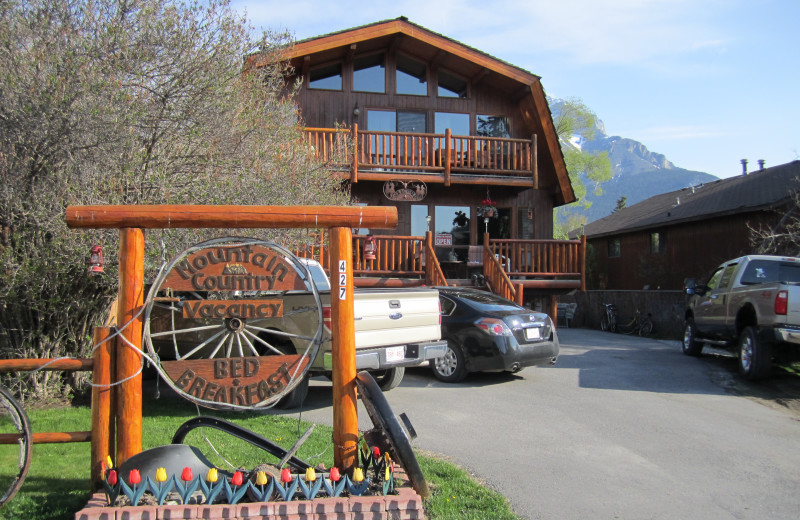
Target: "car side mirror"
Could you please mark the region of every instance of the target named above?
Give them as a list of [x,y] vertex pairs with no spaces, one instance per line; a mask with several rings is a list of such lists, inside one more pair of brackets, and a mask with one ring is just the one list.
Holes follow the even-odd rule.
[[684,287],[684,292],[688,295],[692,295],[696,293],[696,289],[697,285],[696,279],[692,278],[686,278],[683,283]]

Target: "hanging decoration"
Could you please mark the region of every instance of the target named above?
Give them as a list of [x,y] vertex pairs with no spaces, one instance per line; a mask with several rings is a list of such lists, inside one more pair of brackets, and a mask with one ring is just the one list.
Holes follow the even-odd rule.
[[383,186],[383,193],[389,200],[398,201],[422,201],[427,195],[427,187],[424,182],[416,180],[409,181],[395,180],[390,181],[386,181]]

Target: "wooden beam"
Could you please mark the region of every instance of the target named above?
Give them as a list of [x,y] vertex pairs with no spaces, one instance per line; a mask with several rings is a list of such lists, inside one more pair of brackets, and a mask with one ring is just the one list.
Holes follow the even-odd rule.
[[0,372],[23,371],[41,370],[50,371],[88,371],[93,369],[94,365],[94,360],[90,358],[60,359],[42,358],[44,359],[12,359],[0,360]]
[[92,376],[91,413],[91,430],[94,434],[91,439],[90,475],[93,489],[99,489],[102,485],[102,476],[101,464],[105,457],[115,453],[114,387],[110,386],[114,369],[113,359],[115,340],[110,340],[111,332],[111,327],[95,327],[93,337],[93,342],[96,347],[94,353],[93,358],[95,365]]
[[142,362],[142,341],[143,319],[141,311],[143,303],[144,281],[144,232],[138,228],[120,228],[119,278],[119,300],[117,321],[120,331],[115,354],[116,362],[116,374],[115,381],[120,382],[116,396],[116,451],[115,464],[120,465],[126,460],[142,451],[142,376],[140,371]]
[[490,71],[486,68],[482,68],[481,70],[470,79],[470,82],[473,87],[477,86],[489,75]]
[[71,228],[123,228],[136,227],[142,229],[181,228],[321,228],[343,226],[388,229],[397,227],[397,209],[392,207],[348,206],[283,206],[183,205],[136,205],[132,206],[69,206],[66,211],[67,224]]
[[330,230],[329,240],[331,284],[331,306],[332,368],[334,465],[350,475],[357,462],[357,446],[359,436],[357,410],[355,344],[355,322],[353,302],[353,274],[352,233],[350,227],[338,227]]

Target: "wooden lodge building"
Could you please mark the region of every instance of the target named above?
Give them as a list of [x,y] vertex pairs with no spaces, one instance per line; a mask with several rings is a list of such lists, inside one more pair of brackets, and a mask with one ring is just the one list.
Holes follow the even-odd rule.
[[[459,285],[476,283],[516,301],[530,303],[530,298],[583,287],[584,249],[582,241],[553,241],[553,209],[575,200],[545,94],[538,76],[412,23],[401,17],[296,42],[287,52],[294,72],[287,82],[303,81],[296,98],[308,141],[320,158],[336,166],[337,173],[349,184],[353,200],[360,204],[398,207],[397,229],[361,229],[355,231],[356,273],[362,276],[357,285]],[[326,255],[316,254],[324,264]]]

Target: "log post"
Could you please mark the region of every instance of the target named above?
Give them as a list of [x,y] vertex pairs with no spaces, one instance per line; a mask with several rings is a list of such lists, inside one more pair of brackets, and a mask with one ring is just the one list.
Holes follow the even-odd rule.
[[115,429],[113,409],[114,401],[113,389],[110,385],[114,368],[113,357],[115,340],[108,340],[111,333],[111,327],[95,327],[93,335],[93,343],[96,347],[93,356],[94,360],[92,378],[93,383],[91,401],[91,478],[93,490],[101,487],[102,481],[101,461],[114,453],[114,435]]
[[359,160],[358,147],[358,124],[354,123],[352,131],[353,145],[353,154],[351,174],[351,183],[358,183],[358,164]]
[[532,177],[533,189],[538,190],[539,188],[538,161],[538,156],[537,135],[532,133],[531,144],[531,161]]
[[578,255],[580,264],[581,282],[581,291],[586,291],[586,260],[587,238],[585,234],[581,236],[581,241],[579,255]]
[[142,343],[143,318],[140,313],[143,303],[144,249],[144,237],[143,230],[138,228],[121,228],[120,233],[119,278],[119,300],[117,322],[122,331],[117,343],[116,362],[116,381],[127,380],[120,384],[116,396],[116,455],[115,464],[119,465],[132,456],[141,452],[142,448],[142,380],[140,370],[142,359],[141,351]]
[[337,227],[330,230],[330,243],[329,247],[331,268],[331,326],[333,369],[332,379],[333,389],[333,421],[334,465],[349,474],[356,465],[357,461],[358,426],[356,384],[355,345],[353,289],[352,235],[350,227]]
[[451,142],[451,129],[447,128],[445,131],[445,147],[444,170],[444,186],[446,187],[450,186],[451,160],[452,149]]

